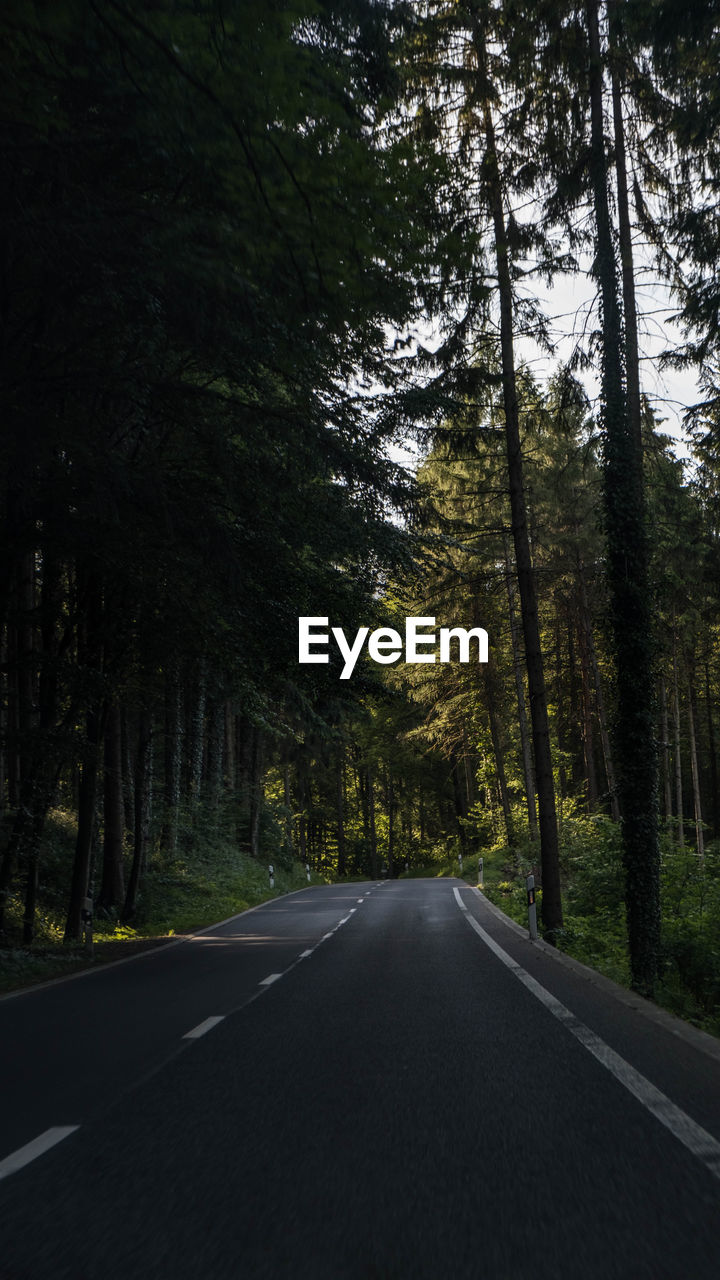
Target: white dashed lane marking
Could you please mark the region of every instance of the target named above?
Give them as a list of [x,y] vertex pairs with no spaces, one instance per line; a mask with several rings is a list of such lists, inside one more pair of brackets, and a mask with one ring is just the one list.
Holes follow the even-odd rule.
[[220,1016],[210,1016],[203,1021],[184,1035],[182,1039],[195,1039],[199,1038],[219,1023],[224,1020],[224,1015]]
[[[49,1150],[78,1129],[80,1125],[53,1126],[0,1161],[0,1180],[18,1171]],[[225,1019],[225,1015],[214,1015],[208,1017],[185,1034],[181,1039],[188,1040],[199,1039]],[[353,907],[346,916],[342,918],[334,928],[325,934],[315,946],[302,952],[295,963],[312,955],[317,946],[334,935],[337,930],[348,921],[357,909]],[[272,973],[259,983],[260,987],[267,988],[285,975],[281,973]],[[356,902],[361,903],[366,899],[360,897]]]
[[16,1172],[50,1149],[79,1128],[78,1124],[70,1126],[59,1126],[50,1128],[28,1143],[0,1161],[0,1180]]

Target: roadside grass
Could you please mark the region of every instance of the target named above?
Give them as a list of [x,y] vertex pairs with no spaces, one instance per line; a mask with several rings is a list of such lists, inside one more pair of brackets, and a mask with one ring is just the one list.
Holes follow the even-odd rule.
[[[663,832],[661,843],[661,970],[654,1001],[678,1016],[712,1034],[720,1036],[720,842],[709,845],[701,861],[693,847],[678,849],[671,828]],[[563,821],[561,836],[561,869],[564,907],[564,928],[555,934],[557,948],[623,986],[631,988],[623,889],[623,876],[619,832],[615,824],[604,815],[573,815]],[[539,871],[527,843],[514,851],[500,842],[483,850],[483,892],[490,901],[523,927],[528,928],[526,877],[531,870],[539,883]],[[459,858],[457,845],[432,852],[425,866],[412,867],[408,876],[459,877],[476,886],[479,854]],[[542,891],[539,887],[536,895],[539,927]]]
[[[8,992],[128,955],[216,923],[263,902],[309,886],[304,865],[286,858],[274,862],[274,888],[270,887],[268,863],[257,861],[225,835],[183,831],[176,856],[171,859],[156,849],[152,851],[139,895],[137,912],[131,923],[121,923],[117,912],[97,913],[93,922],[93,955],[88,954],[83,944],[64,945],[63,941],[68,869],[72,864],[75,835],[73,815],[58,809],[50,815],[41,852],[41,874],[34,941],[29,947],[21,945],[23,902],[19,893],[8,899],[4,945],[0,947],[0,993]],[[327,883],[327,878],[311,871],[310,884]]]

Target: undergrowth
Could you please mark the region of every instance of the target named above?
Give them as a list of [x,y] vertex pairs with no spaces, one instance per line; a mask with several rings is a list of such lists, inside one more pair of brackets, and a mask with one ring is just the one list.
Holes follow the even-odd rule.
[[[134,944],[199,930],[270,899],[308,886],[305,867],[288,857],[274,858],[274,889],[270,886],[268,862],[255,860],[226,833],[187,829],[181,832],[176,853],[171,857],[156,846],[151,850],[134,917],[129,923],[121,923],[118,910],[97,914],[92,925],[96,959],[116,957],[121,943]],[[0,992],[70,973],[90,963],[82,945],[66,947],[63,942],[69,873],[73,860],[76,831],[73,815],[64,810],[54,810],[49,817],[41,846],[38,906],[33,945],[22,946],[22,875],[18,891],[8,900],[4,945],[0,947]],[[325,878],[311,871],[311,883],[325,883]]]

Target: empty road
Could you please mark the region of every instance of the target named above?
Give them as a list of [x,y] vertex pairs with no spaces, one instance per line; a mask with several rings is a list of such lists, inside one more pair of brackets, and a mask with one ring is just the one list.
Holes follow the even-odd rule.
[[0,1280],[445,1280],[716,1280],[720,1272],[720,1054],[716,1043],[651,1010],[527,941],[460,880],[413,880],[312,888],[281,898],[194,937],[127,962],[0,1001]]

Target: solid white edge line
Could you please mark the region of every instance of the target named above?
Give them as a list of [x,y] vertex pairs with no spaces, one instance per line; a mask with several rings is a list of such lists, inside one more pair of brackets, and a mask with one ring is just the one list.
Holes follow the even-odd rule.
[[470,913],[460,897],[459,891],[454,887],[453,892],[470,925],[495,955],[514,975],[623,1086],[716,1177],[720,1179],[720,1143],[710,1133],[697,1123],[638,1071],[628,1063],[538,982],[493,939]]
[[0,1003],[25,996],[29,996],[53,986],[98,974],[125,965],[139,961],[163,951],[167,951],[207,935],[244,916],[261,910],[282,899],[283,903],[317,886],[307,886],[294,891],[276,894],[275,896],[213,924],[179,937],[164,941],[161,945],[109,962],[102,962],[94,966],[0,995]]
[[260,986],[268,986],[270,985],[282,977],[282,974],[278,973],[271,974],[259,983]]
[[312,949],[308,949],[298,955],[300,959],[308,958],[312,953]]
[[78,1125],[51,1127],[27,1144],[4,1158],[0,1163],[0,1180],[16,1172],[50,1149],[79,1128]]
[[209,1016],[202,1022],[188,1032],[184,1034],[183,1039],[196,1039],[200,1037],[224,1020],[224,1015]]

